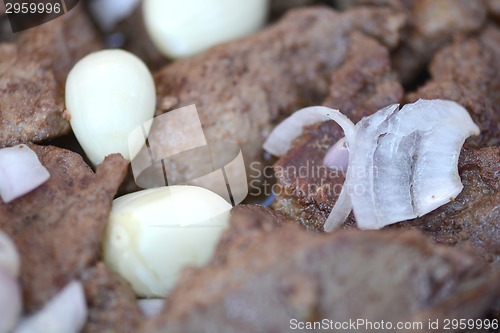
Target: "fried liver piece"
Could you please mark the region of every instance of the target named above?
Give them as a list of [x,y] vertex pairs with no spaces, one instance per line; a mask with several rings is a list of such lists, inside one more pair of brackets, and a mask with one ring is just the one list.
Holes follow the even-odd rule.
[[432,99],[437,98],[454,100],[466,108],[475,122],[481,129],[481,136],[469,138],[469,142],[479,146],[500,144],[500,29],[490,25],[478,38],[472,38],[461,42],[457,42],[439,51],[434,58],[430,67],[432,79],[416,92],[409,95],[407,99],[412,102],[419,98]]
[[445,45],[462,36],[472,35],[480,31],[487,21],[487,0],[472,1],[466,0],[336,0],[338,7],[347,8],[357,5],[370,5],[391,7],[406,14],[408,18],[401,40],[401,44],[393,54],[394,65],[401,78],[403,83],[411,83],[419,78],[435,52]]
[[[349,42],[349,33],[355,30],[373,34],[385,43],[393,45],[397,42],[403,18],[394,14],[391,9],[377,8],[360,8],[340,14],[325,7],[292,10],[277,23],[259,33],[244,39],[216,47],[194,57],[177,61],[155,74],[160,110],[157,114],[191,104],[196,104],[208,142],[232,141],[241,145],[246,163],[260,161],[262,143],[276,121],[280,118],[301,107],[321,103],[328,91],[328,79],[331,72],[345,61]],[[168,128],[160,128],[151,132],[149,136],[150,142],[162,142],[163,133]],[[166,147],[163,156],[171,156]],[[192,161],[193,165],[200,164]]]
[[105,264],[101,262],[91,269],[83,274],[83,280],[86,298],[89,309],[88,317],[85,325],[83,329],[83,333],[105,332],[136,333],[138,326],[144,318],[137,304],[136,298],[129,284],[114,273],[109,270]]
[[96,33],[84,13],[81,4],[68,13],[54,20],[19,34],[16,43],[0,43],[0,147],[10,146],[21,142],[40,141],[59,136],[68,132],[70,128],[68,121],[63,114],[64,108],[64,82],[69,71],[76,62],[85,55],[100,48],[100,43]]
[[20,275],[25,309],[29,311],[37,309],[53,296],[72,279],[78,279],[82,272],[96,263],[99,256],[101,239],[111,207],[112,200],[126,172],[127,162],[119,155],[108,156],[95,173],[85,163],[79,154],[55,147],[30,144],[30,148],[34,150],[41,162],[48,170],[50,174],[49,180],[33,191],[7,204],[0,202],[0,228],[12,238],[20,253],[21,259],[21,271]]
[[[274,166],[274,170],[279,190],[273,208],[284,211],[295,217],[305,226],[312,229],[321,229],[323,224],[339,194],[345,179],[344,173],[331,170],[323,166],[323,159],[329,147],[344,136],[340,127],[333,122],[327,122],[318,126],[314,126],[305,130],[304,134],[295,141],[292,147],[286,155],[280,158]],[[323,105],[340,110],[355,122],[388,105],[400,102],[403,96],[403,90],[394,72],[391,68],[389,51],[374,39],[354,31],[349,37],[350,41],[345,62],[331,74],[330,92]]]
[[[478,318],[483,316],[498,294],[499,288],[490,274],[467,253],[437,246],[417,232],[369,232],[347,231],[330,234],[310,233],[294,225],[286,224],[273,231],[265,231],[243,234],[232,242],[246,245],[231,247],[223,261],[215,260],[205,267],[185,271],[169,298],[163,312],[138,330],[145,333],[168,332],[289,332],[292,318],[300,322],[319,321],[325,318],[338,322],[361,318],[371,321],[422,321],[425,325],[429,318]],[[233,226],[238,223],[238,207],[233,212]],[[374,331],[360,326],[356,332]]]

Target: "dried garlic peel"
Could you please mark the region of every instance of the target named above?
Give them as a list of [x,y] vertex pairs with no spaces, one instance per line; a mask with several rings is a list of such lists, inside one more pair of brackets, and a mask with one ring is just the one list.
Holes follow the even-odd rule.
[[104,259],[108,266],[129,282],[138,296],[151,297],[164,297],[174,285],[182,269],[188,266],[199,266],[205,264],[212,255],[221,234],[228,224],[231,205],[218,195],[206,189],[193,186],[171,186],[145,190],[129,194],[114,200],[104,241]]

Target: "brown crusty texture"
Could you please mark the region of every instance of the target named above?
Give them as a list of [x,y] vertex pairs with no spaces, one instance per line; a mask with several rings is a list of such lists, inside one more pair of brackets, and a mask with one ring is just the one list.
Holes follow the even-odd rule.
[[[320,125],[307,128],[301,137],[296,140],[287,154],[279,159],[274,166],[275,173],[279,190],[273,208],[284,211],[295,217],[305,226],[312,229],[321,229],[323,224],[339,194],[345,178],[343,173],[330,170],[322,165],[323,158],[329,147],[344,136],[340,127],[333,122],[328,122]],[[345,62],[331,74],[330,93],[322,105],[338,109],[355,122],[359,121],[362,117],[367,116],[388,105],[400,102],[403,96],[403,90],[394,72],[391,68],[389,50],[374,39],[354,31],[349,37],[350,41]]]
[[82,275],[86,299],[89,309],[87,320],[82,332],[85,333],[113,333],[117,332],[124,333],[136,333],[138,326],[144,318],[137,304],[136,297],[128,283],[114,273],[110,271],[104,263],[100,262],[94,267]]
[[500,29],[490,25],[478,38],[472,38],[461,42],[457,42],[439,51],[433,59],[430,68],[432,79],[417,91],[408,96],[408,101],[414,101],[419,98],[432,99],[437,98],[454,100],[466,108],[475,122],[481,129],[480,137],[472,138],[468,141],[478,146],[500,145]]
[[38,308],[53,296],[72,279],[78,279],[82,272],[96,263],[99,256],[101,239],[108,217],[114,195],[123,178],[126,171],[127,162],[119,155],[109,155],[94,173],[78,154],[52,146],[39,146],[31,144],[30,146],[38,156],[42,164],[49,170],[50,176],[49,180],[33,191],[7,204],[0,202],[0,228],[12,238],[20,253],[22,263],[20,276],[23,293],[23,307],[29,311]]
[[0,43],[0,147],[10,146],[21,142],[40,141],[62,135],[68,132],[70,128],[68,120],[64,115],[64,85],[67,74],[75,63],[85,55],[100,48],[100,42],[81,5],[60,17],[37,27],[28,30],[19,34],[16,43]]
[[[345,231],[332,234],[310,233],[295,225],[285,224],[280,228],[243,233],[232,241],[234,245],[223,256],[225,260],[215,260],[202,268],[186,270],[170,296],[162,313],[144,325],[139,331],[144,333],[169,332],[289,332],[291,319],[302,321],[319,321],[325,318],[338,322],[360,317],[372,321],[426,321],[430,318],[477,318],[483,316],[498,294],[499,288],[490,274],[468,253],[435,245],[418,232],[399,232],[395,231],[373,232]],[[232,227],[238,224],[240,207],[233,209]]]
[[[341,14],[325,7],[314,7],[291,11],[275,24],[266,29],[247,38],[219,46],[193,57],[177,61],[155,74],[160,109],[157,114],[191,104],[196,104],[208,142],[233,141],[241,146],[247,163],[259,161],[262,150],[261,145],[275,122],[280,118],[301,107],[321,103],[327,93],[330,73],[345,61],[351,32],[357,30],[373,35],[383,42],[393,46],[398,42],[399,30],[405,18],[394,14],[392,10],[381,8],[360,8]],[[149,136],[150,142],[162,143],[163,132],[172,129],[160,128],[152,130]],[[168,143],[164,142],[162,156],[172,155]],[[222,155],[219,160],[227,160]],[[193,160],[192,165],[200,164]]]
[[347,55],[345,62],[333,72],[330,78],[329,94],[322,105],[337,109],[348,116],[353,122],[357,122],[363,117],[369,115],[390,104],[398,103],[402,100],[404,92],[396,74],[391,67],[389,50],[374,39],[358,32],[352,32],[349,37],[349,43]]
[[406,14],[408,18],[401,37],[401,43],[393,55],[394,65],[401,78],[403,83],[413,83],[421,77],[434,53],[442,47],[455,39],[474,34],[481,30],[487,21],[487,0],[358,0],[335,0],[341,8],[347,8],[357,5],[387,6]]

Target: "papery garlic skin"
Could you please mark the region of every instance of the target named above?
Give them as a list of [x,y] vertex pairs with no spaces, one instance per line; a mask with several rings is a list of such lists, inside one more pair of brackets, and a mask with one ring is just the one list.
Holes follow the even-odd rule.
[[134,55],[128,52],[120,50],[105,50],[90,54],[79,61],[69,73],[66,84],[66,107],[70,117],[70,123],[77,139],[88,157],[94,165],[100,164],[106,156],[115,153],[119,153],[128,160],[134,158],[138,151],[129,151],[128,136],[134,129],[153,117],[156,103],[155,85],[151,74],[144,63]]
[[130,283],[138,296],[149,297],[165,297],[176,282],[180,272],[184,267],[204,265],[210,259],[222,233],[228,224],[231,205],[217,194],[203,188],[191,186],[171,186],[145,190],[129,194],[114,200],[104,240],[104,259],[107,265]]
[[233,0],[185,0],[181,1],[173,0],[143,0],[143,14],[147,30],[152,40],[162,53],[169,57],[175,58],[186,57],[202,51],[218,44],[246,36],[256,31],[263,26],[266,20],[269,4],[268,0],[237,1]]

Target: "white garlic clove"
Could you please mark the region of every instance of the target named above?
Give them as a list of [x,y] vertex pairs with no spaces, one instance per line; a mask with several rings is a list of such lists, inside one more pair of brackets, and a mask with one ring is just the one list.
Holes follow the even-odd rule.
[[140,0],[94,0],[89,2],[90,11],[95,19],[102,30],[107,31],[111,30],[115,27],[117,23],[129,16],[140,3]]
[[16,277],[19,275],[20,267],[20,257],[15,245],[7,234],[0,230],[0,270],[4,270],[10,274],[14,277]]
[[[130,161],[139,151],[129,151],[128,136],[133,130],[152,118],[154,114],[156,101],[155,85],[151,74],[143,62],[133,54],[120,50],[105,50],[93,53],[80,60],[69,73],[66,84],[66,105],[70,118],[72,128],[78,140],[88,157],[94,165],[101,163],[108,154],[121,153],[123,157]],[[149,132],[149,128],[145,128],[146,134]]]
[[14,328],[18,321],[21,313],[22,308],[21,289],[15,277],[0,267],[0,333],[8,333]]
[[144,19],[148,33],[160,51],[167,56],[175,58],[190,56],[218,44],[246,36],[256,31],[263,26],[266,20],[269,4],[268,0],[237,1],[233,0],[185,0],[181,1],[173,0],[145,0],[143,4]]
[[193,186],[171,186],[145,190],[129,194],[114,200],[104,240],[104,259],[107,265],[130,283],[138,297],[164,297],[175,284],[183,267],[204,265],[211,257],[221,235],[228,223],[231,205],[221,197],[206,189]]
[[84,325],[87,317],[87,307],[82,284],[78,281],[71,282],[53,298],[38,312],[32,316],[22,320],[14,333],[75,333],[80,332]]

